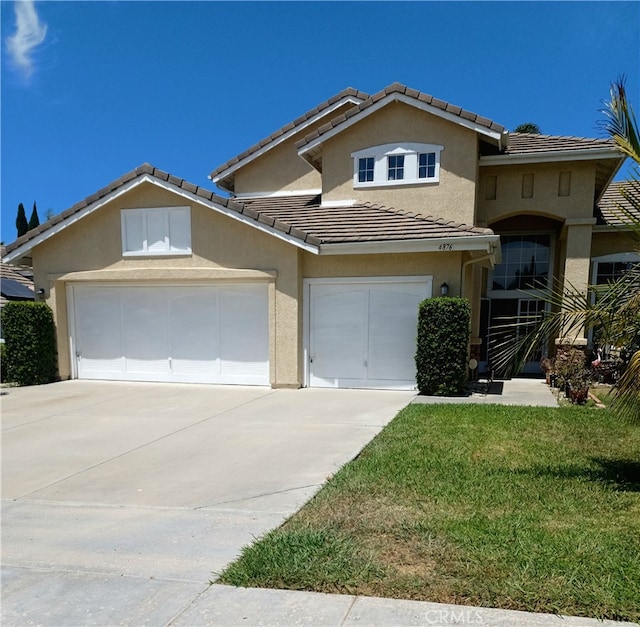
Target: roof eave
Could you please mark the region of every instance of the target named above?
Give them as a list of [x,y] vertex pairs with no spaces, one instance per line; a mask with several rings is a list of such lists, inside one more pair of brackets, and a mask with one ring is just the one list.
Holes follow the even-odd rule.
[[620,152],[616,149],[606,148],[587,149],[552,151],[512,154],[492,155],[481,156],[479,160],[479,166],[510,165],[553,162],[564,161],[583,161],[603,159],[620,159]]
[[383,254],[393,253],[446,252],[466,252],[479,251],[494,255],[500,250],[500,235],[477,235],[400,240],[346,242],[340,243],[324,243],[320,245],[319,255]]

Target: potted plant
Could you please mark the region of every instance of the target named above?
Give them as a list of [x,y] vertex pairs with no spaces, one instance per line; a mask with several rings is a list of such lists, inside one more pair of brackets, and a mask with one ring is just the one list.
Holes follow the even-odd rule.
[[545,373],[545,377],[547,385],[553,385],[552,378],[555,378],[555,374],[554,370],[555,366],[555,360],[552,358],[543,357],[540,362],[540,366],[541,370]]
[[564,391],[566,395],[573,403],[580,404],[584,404],[588,398],[589,384],[589,372],[586,367],[586,358],[583,351],[574,347],[568,347],[558,352],[555,361],[555,369],[557,374],[559,387]]
[[583,367],[579,369],[577,369],[568,377],[566,392],[567,396],[571,401],[572,403],[582,405],[587,402],[589,394],[589,372]]

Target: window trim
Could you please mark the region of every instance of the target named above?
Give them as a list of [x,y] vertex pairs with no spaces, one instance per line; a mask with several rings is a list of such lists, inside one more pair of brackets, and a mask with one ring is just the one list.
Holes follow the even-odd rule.
[[[445,146],[434,144],[407,142],[401,143],[390,143],[367,148],[351,153],[354,171],[353,176],[353,184],[354,188],[394,186],[422,184],[438,184],[440,179],[440,154]],[[434,177],[419,178],[419,154],[435,153]],[[404,156],[404,170],[402,179],[389,179],[389,158],[393,156]],[[374,158],[374,170],[373,181],[359,181],[359,167],[360,159]]]
[[[168,207],[150,207],[121,209],[121,241],[123,257],[150,257],[183,256],[192,254],[191,239],[191,206],[170,206]],[[148,217],[152,214],[162,214],[164,221],[164,232],[165,248],[161,250],[149,250],[148,235]],[[142,245],[142,250],[127,250],[127,217],[137,214],[141,215],[143,220]],[[188,241],[188,248],[172,249],[170,219],[171,215],[178,216],[186,216],[186,222]]]

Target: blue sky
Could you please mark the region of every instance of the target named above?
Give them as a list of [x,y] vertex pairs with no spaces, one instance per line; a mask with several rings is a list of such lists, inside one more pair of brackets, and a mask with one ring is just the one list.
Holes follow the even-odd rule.
[[537,122],[544,133],[595,137],[603,135],[596,124],[611,81],[623,73],[636,110],[640,109],[640,2],[133,2],[105,1],[41,2],[1,0],[1,182],[2,241],[14,241],[17,204],[23,202],[29,217],[34,200],[42,222],[48,210],[58,213],[145,161],[197,184],[213,188],[207,176],[212,169],[349,85],[373,94],[395,80],[497,121],[511,129],[525,121]]

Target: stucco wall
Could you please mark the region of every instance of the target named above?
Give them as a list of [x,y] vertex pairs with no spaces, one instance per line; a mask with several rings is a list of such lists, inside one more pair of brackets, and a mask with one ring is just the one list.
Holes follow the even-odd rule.
[[593,233],[591,245],[591,258],[617,253],[636,252],[640,247],[638,241],[633,237],[631,233],[617,230],[611,231],[598,231],[597,226]]
[[[205,282],[251,280],[270,281],[269,275],[258,278],[258,274],[243,276],[240,269],[260,270],[275,276],[275,289],[270,291],[270,309],[272,313],[270,350],[271,380],[274,385],[299,385],[301,381],[301,366],[298,359],[297,340],[300,334],[298,304],[299,295],[298,248],[194,202],[187,202],[184,198],[149,183],[144,184],[113,201],[52,237],[33,250],[34,276],[36,287],[45,287],[47,300],[54,310],[58,331],[60,374],[64,378],[70,374],[65,286],[66,280],[96,280],[96,274],[83,277],[69,274],[95,270],[106,281],[124,281]],[[192,255],[148,258],[122,258],[120,209],[129,208],[183,206],[191,206]]]
[[317,189],[321,188],[321,174],[299,156],[295,147],[296,142],[329,120],[341,114],[355,105],[347,104],[329,113],[313,124],[307,126],[279,145],[269,150],[235,172],[235,193],[239,194]]
[[457,252],[445,253],[426,253],[374,255],[376,254],[339,256],[333,255],[314,255],[303,251],[302,256],[302,274],[304,278],[365,277],[378,276],[400,276],[433,275],[433,285],[434,295],[439,293],[440,285],[445,282],[449,285],[451,296],[459,295],[460,285],[460,267],[462,254]]
[[[402,103],[391,103],[328,140],[323,144],[322,169],[323,202],[327,202],[351,199],[376,202],[381,204],[462,223],[471,224],[474,216],[476,176],[477,170],[477,137],[475,132]],[[418,142],[442,145],[440,173],[439,183],[359,188],[354,189],[353,182],[354,167],[352,153],[362,149],[394,142]]]
[[[478,209],[476,219],[478,225],[483,226],[504,218],[522,214],[533,214],[563,219],[570,218],[590,218],[593,213],[595,181],[595,165],[583,162],[567,162],[552,164],[531,164],[504,166],[484,166],[480,168],[480,181],[478,189]],[[571,172],[570,195],[566,196],[558,196],[560,172]],[[533,198],[522,198],[524,174],[533,174]],[[489,177],[496,177],[496,198],[492,200],[486,199]]]

